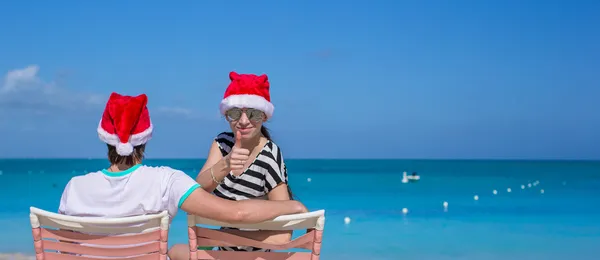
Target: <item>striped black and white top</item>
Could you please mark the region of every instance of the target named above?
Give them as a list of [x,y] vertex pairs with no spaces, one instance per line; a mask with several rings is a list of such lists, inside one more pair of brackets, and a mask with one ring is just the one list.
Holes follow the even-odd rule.
[[[274,188],[280,184],[288,182],[287,171],[282,155],[281,151],[277,145],[271,141],[267,142],[254,160],[245,171],[238,177],[230,173],[224,179],[222,184],[219,184],[213,192],[216,196],[227,199],[233,200],[256,199],[267,199],[267,194]],[[215,139],[223,156],[229,154],[235,142],[234,134],[231,132],[222,132]],[[264,249],[243,246],[245,247],[220,247],[220,250],[235,251],[269,251]]]

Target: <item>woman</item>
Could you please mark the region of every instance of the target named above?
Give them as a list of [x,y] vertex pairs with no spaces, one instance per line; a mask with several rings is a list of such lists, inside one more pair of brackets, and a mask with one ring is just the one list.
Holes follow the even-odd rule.
[[281,215],[308,212],[301,203],[294,201],[261,201],[257,200],[233,201],[217,197],[200,188],[197,182],[183,172],[169,167],[154,167],[143,165],[142,162],[147,142],[151,139],[153,128],[146,105],[148,100],[145,94],[134,97],[112,93],[109,99],[97,130],[100,139],[106,143],[110,168],[71,178],[64,189],[59,206],[59,213],[74,216],[122,217],[157,213],[167,210],[172,220],[180,209],[188,213],[225,222],[250,223],[259,223]]
[[[213,192],[216,196],[230,200],[242,201],[248,199],[291,200],[292,196],[288,183],[287,172],[281,151],[271,138],[267,128],[262,124],[273,116],[274,107],[270,100],[270,84],[266,75],[240,74],[232,71],[229,76],[231,81],[220,104],[220,110],[229,123],[231,131],[218,134],[212,144],[207,159],[196,180],[207,192]],[[292,231],[258,231],[241,233],[232,229],[227,230],[232,233],[271,243],[279,244],[291,241]],[[267,251],[263,249],[249,247],[221,247],[220,250],[237,251]],[[229,167],[215,167],[223,164]]]

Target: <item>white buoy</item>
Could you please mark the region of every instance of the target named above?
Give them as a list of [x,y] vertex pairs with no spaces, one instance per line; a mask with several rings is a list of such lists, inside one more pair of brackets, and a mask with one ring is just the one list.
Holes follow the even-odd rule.
[[521,189],[525,189],[525,185],[521,185]]
[[531,188],[532,186],[532,184],[530,183],[528,183],[528,187]]
[[344,223],[347,224],[348,224],[352,221],[351,220],[350,218],[346,216],[344,219]]
[[497,190],[493,190],[493,194],[496,195],[498,193]]
[[443,203],[443,207],[446,208],[448,207],[448,202],[444,201]]
[[407,214],[408,213],[408,209],[407,208],[403,208],[402,210],[403,214]]
[[544,189],[542,189],[540,190],[541,194],[544,194]]
[[511,193],[510,192],[512,191],[511,188],[507,188],[507,192]]
[[474,200],[478,200],[479,199],[478,195],[475,195],[474,198]]
[[311,178],[307,178],[307,182],[311,182]]

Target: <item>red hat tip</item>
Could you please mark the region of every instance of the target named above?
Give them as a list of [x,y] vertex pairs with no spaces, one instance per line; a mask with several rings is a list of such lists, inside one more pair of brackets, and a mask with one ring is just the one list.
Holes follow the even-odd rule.
[[233,71],[232,70],[229,74],[230,81],[231,79],[232,81],[237,79],[239,78],[239,74],[237,72]]

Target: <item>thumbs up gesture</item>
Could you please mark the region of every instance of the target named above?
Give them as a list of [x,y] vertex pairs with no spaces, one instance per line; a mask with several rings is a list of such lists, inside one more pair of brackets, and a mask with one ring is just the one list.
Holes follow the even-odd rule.
[[242,174],[244,170],[244,167],[248,159],[249,159],[250,151],[247,149],[242,148],[242,143],[241,134],[238,130],[235,136],[235,143],[231,151],[227,156],[229,156],[230,166],[231,171],[236,177]]

